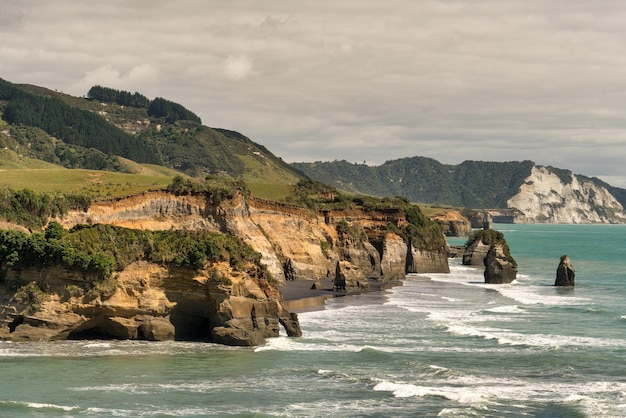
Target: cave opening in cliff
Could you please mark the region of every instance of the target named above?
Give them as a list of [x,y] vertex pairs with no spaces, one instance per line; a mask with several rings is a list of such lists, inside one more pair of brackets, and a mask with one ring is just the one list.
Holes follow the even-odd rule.
[[90,328],[71,332],[68,336],[68,340],[112,340],[119,339],[110,334],[105,330],[99,327]]
[[175,334],[174,339],[179,340],[210,341],[211,337],[211,332],[212,326],[209,318],[189,314],[177,313],[172,313],[170,320],[173,325],[175,330]]
[[12,333],[14,332],[17,327],[23,323],[24,323],[24,316],[18,314],[8,326],[9,328],[9,332]]
[[102,340],[111,340],[118,339],[122,340],[129,339],[145,339],[136,326],[121,323],[105,316],[93,318],[71,331],[68,336],[68,340],[91,340],[95,339]]

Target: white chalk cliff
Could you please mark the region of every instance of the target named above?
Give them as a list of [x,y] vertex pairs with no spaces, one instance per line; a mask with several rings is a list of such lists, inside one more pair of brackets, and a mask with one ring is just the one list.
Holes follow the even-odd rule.
[[507,201],[507,207],[520,210],[524,214],[517,217],[516,222],[533,223],[622,223],[626,222],[626,215],[623,207],[615,197],[605,188],[596,184],[590,179],[571,174],[563,179],[546,167],[534,166],[517,193]]

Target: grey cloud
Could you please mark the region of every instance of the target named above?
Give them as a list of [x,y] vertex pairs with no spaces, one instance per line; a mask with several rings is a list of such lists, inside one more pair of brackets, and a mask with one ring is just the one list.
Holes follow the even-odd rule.
[[395,158],[423,155],[456,164],[466,159],[513,160],[530,159],[540,164],[560,166],[582,174],[626,178],[626,171],[617,157],[626,153],[625,119],[621,117],[626,99],[626,78],[621,74],[626,60],[626,4],[618,1],[597,2],[556,0],[464,1],[424,0],[318,2],[268,1],[131,1],[87,2],[10,1],[0,20],[15,22],[4,29],[1,47],[0,76],[11,81],[35,83],[82,96],[92,82],[177,100],[198,113],[207,125],[239,130],[288,161],[343,159],[379,163]]

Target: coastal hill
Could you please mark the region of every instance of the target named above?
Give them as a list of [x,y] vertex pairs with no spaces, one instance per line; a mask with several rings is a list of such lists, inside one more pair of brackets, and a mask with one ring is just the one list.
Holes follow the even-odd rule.
[[283,192],[286,186],[306,177],[266,149],[238,132],[204,126],[198,117],[181,105],[159,97],[151,101],[140,94],[95,86],[83,97],[75,97],[33,85],[19,85],[0,79],[0,149],[12,151],[20,156],[32,158],[67,168],[78,168],[137,174],[149,167],[164,167],[192,177],[216,176],[244,180],[258,194],[270,194]]
[[528,223],[542,222],[551,223],[626,223],[624,208],[626,204],[626,190],[611,186],[597,178],[591,178],[558,168],[538,166],[533,161],[488,162],[480,161],[466,161],[457,165],[442,164],[433,159],[422,157],[413,157],[389,161],[379,166],[371,166],[343,161],[304,163],[293,163],[294,167],[316,180],[325,182],[342,190],[379,196],[404,196],[411,201],[478,209],[516,209],[515,222]]

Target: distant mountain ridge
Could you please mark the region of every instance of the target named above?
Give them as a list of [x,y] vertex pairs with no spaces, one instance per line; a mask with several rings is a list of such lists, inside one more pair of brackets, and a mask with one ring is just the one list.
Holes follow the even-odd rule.
[[404,196],[411,201],[471,208],[516,208],[524,214],[521,218],[525,222],[581,223],[625,223],[626,190],[611,186],[598,179],[574,174],[569,170],[539,166],[531,161],[489,162],[481,161],[465,161],[457,165],[446,165],[427,157],[411,157],[386,162],[380,166],[370,166],[340,161],[291,164],[296,168],[316,180],[324,182],[346,191],[382,196]]
[[294,167],[316,180],[324,182],[343,190],[383,196],[403,196],[412,201],[419,202],[460,206],[474,208],[505,208],[507,200],[515,193],[535,164],[531,161],[495,162],[465,161],[458,165],[443,164],[431,158],[417,156],[388,161],[379,166],[370,166],[350,163],[346,161],[303,163],[292,163]]

